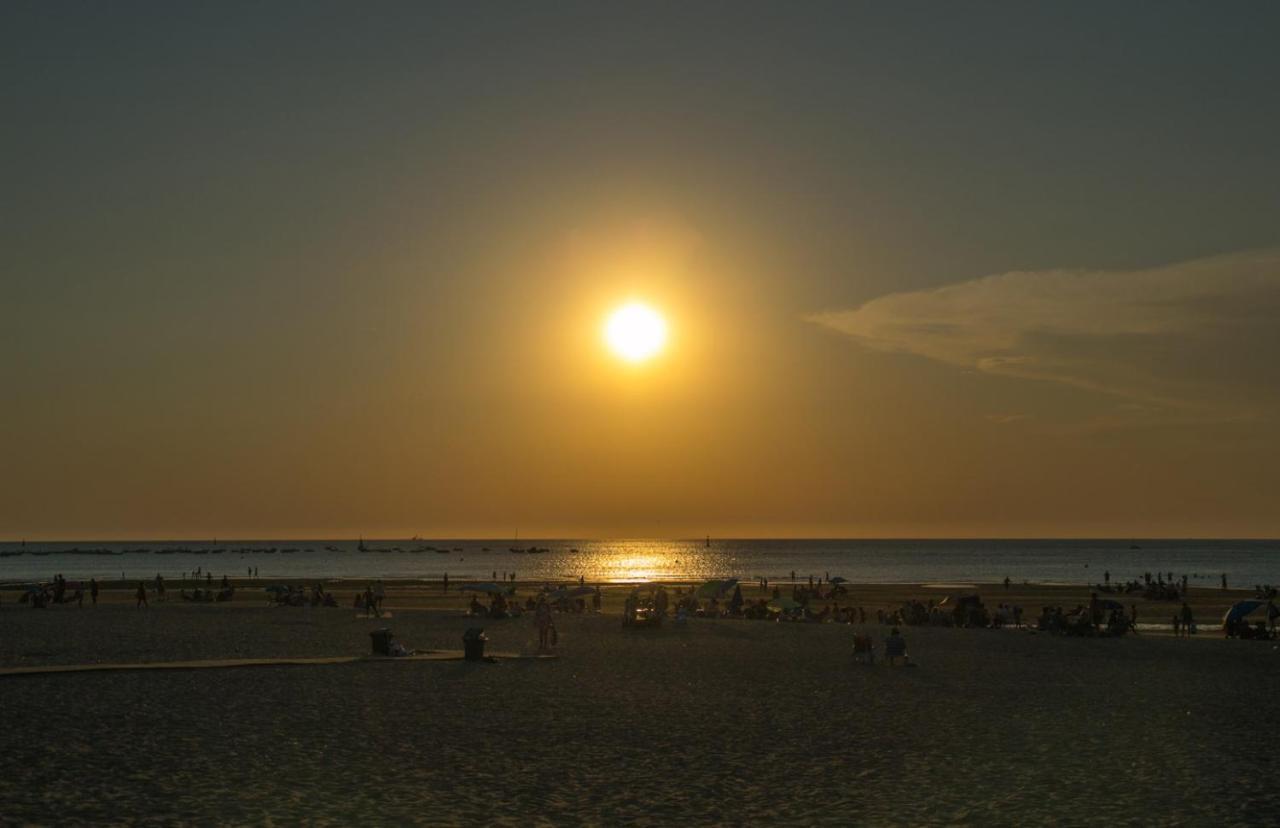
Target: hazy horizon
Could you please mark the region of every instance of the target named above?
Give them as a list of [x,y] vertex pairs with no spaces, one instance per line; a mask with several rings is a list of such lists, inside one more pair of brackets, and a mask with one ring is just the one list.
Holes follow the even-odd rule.
[[[538,537],[1263,538],[1280,536],[1280,327],[1280,95],[1279,6],[1255,4],[572,4],[485,6],[316,4],[6,4],[2,10],[5,199],[0,245],[0,538],[409,537]],[[608,314],[634,300],[660,313],[668,339],[649,361],[622,359],[601,337]]]

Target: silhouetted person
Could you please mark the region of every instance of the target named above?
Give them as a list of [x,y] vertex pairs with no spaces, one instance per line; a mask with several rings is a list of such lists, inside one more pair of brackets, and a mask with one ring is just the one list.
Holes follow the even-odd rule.
[[442,582],[443,586],[443,592],[447,593],[449,588],[449,578],[447,572],[443,576]]
[[538,648],[540,652],[545,651],[549,648],[551,629],[553,625],[551,608],[544,596],[540,594],[535,611],[535,621],[538,631],[539,644]]
[[97,580],[91,577],[90,586],[90,593],[93,606],[96,606],[99,592],[99,586]]
[[1221,576],[1221,587],[1224,591],[1228,589],[1227,575],[1224,572]]
[[139,580],[136,591],[136,608],[140,608],[147,607],[148,605],[146,588],[144,582],[140,581]]

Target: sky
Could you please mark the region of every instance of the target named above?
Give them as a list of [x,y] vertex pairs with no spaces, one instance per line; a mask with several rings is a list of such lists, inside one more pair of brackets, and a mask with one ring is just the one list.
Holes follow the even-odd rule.
[[[0,468],[0,538],[520,537],[1280,537],[1280,94],[1280,7],[1270,3],[325,3],[6,3],[0,9]],[[657,359],[626,365],[601,344],[608,311],[637,298],[665,314],[671,338]]]

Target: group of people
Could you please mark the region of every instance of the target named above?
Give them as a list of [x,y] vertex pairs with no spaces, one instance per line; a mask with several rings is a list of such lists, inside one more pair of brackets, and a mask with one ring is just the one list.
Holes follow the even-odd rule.
[[[357,592],[353,600],[354,609],[365,611],[368,615],[375,617],[381,617],[386,593],[385,584],[379,579],[375,584],[367,585],[363,592]],[[325,594],[322,588],[317,585],[323,602]],[[332,604],[324,603],[329,606],[336,605],[336,598]]]
[[[1113,594],[1117,593],[1125,595],[1140,594],[1147,600],[1182,601],[1187,598],[1189,578],[1212,577],[1196,575],[1190,576],[1183,574],[1175,579],[1174,572],[1144,572],[1141,579],[1136,578],[1121,582],[1112,582],[1111,573],[1106,570],[1103,582],[1093,585],[1096,590],[1104,593]],[[1221,573],[1219,577],[1221,587],[1224,591],[1228,589],[1227,573]]]
[[1133,615],[1127,614],[1119,607],[1106,607],[1096,600],[1096,592],[1089,606],[1079,604],[1072,611],[1064,611],[1062,606],[1044,606],[1036,625],[1038,631],[1054,634],[1090,637],[1095,636],[1122,636],[1130,632],[1136,632],[1136,607],[1132,607]]
[[[884,658],[886,663],[892,666],[914,665],[907,654],[906,641],[897,627],[893,627],[884,641]],[[855,663],[870,665],[875,664],[875,646],[873,637],[869,633],[863,632],[854,634],[853,655]]]
[[[58,573],[49,584],[39,584],[30,586],[21,596],[20,603],[27,603],[34,609],[46,608],[54,604],[75,604],[79,607],[83,606],[86,591],[80,582],[68,582],[64,575]],[[89,590],[92,604],[96,605],[99,591],[99,587],[96,581],[91,579]]]

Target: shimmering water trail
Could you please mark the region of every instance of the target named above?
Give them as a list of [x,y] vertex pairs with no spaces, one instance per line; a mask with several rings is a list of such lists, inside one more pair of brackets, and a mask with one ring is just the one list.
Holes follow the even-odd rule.
[[388,578],[439,579],[446,571],[453,580],[484,579],[513,572],[522,580],[558,580],[582,577],[593,582],[694,579],[724,577],[785,579],[840,575],[855,582],[888,583],[946,582],[963,583],[996,582],[1007,576],[1018,582],[1085,584],[1102,581],[1106,571],[1117,581],[1141,577],[1144,572],[1188,575],[1193,584],[1217,585],[1223,572],[1233,587],[1280,583],[1280,540],[715,540],[707,547],[702,540],[522,540],[521,547],[532,545],[549,550],[542,554],[511,553],[511,540],[440,540],[369,540],[363,553],[352,540],[242,541],[81,542],[0,543],[0,580],[45,579],[59,572],[70,578],[147,578],[159,573],[172,578],[199,568],[217,577],[242,575],[255,566],[262,578]]

